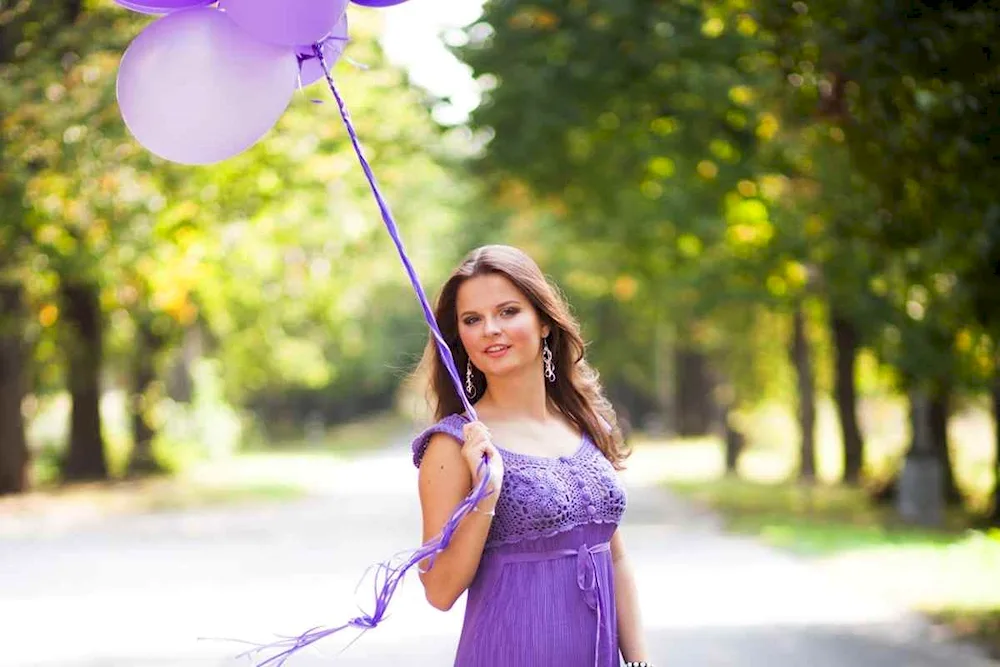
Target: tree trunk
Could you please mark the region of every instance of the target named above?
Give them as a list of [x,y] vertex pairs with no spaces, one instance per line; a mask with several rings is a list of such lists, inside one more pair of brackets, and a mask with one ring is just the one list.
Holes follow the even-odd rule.
[[137,323],[137,332],[131,374],[129,405],[133,437],[133,446],[129,460],[127,472],[129,476],[138,476],[161,472],[163,469],[156,460],[151,446],[156,433],[148,418],[149,408],[150,390],[156,379],[155,357],[163,344],[163,338],[154,332],[148,320],[140,317]]
[[25,492],[29,484],[28,473],[29,455],[25,433],[25,426],[21,409],[25,391],[24,303],[20,285],[12,283],[0,283],[0,495]]
[[739,461],[746,444],[746,440],[745,436],[742,432],[735,428],[730,420],[730,411],[728,406],[723,417],[724,440],[725,475],[734,477],[738,475]]
[[857,417],[857,399],[855,370],[858,347],[858,337],[854,325],[847,319],[839,316],[834,312],[831,319],[831,324],[835,348],[835,397],[843,441],[843,482],[854,486],[860,482],[864,461],[864,443]]
[[[963,499],[954,476],[947,430],[950,411],[950,387],[938,386],[922,401],[914,400],[915,395],[922,396],[921,392],[911,392],[911,426],[912,438],[904,460],[904,467],[913,460],[933,459],[935,471],[933,479],[939,480],[941,502],[953,506],[962,504]],[[873,494],[873,500],[878,503],[898,502],[900,479],[904,471],[899,471]],[[919,428],[926,420],[926,435],[922,441],[918,434]]]
[[710,432],[715,411],[713,403],[711,382],[709,377],[707,359],[703,353],[687,348],[678,347],[675,354],[675,360],[677,376],[676,417],[678,434],[683,437],[706,435]]
[[943,479],[944,465],[934,443],[931,409],[933,399],[919,386],[910,389],[910,416],[912,440],[901,471],[895,482],[895,499],[900,516],[904,521],[921,525],[938,526],[943,520],[944,494]]
[[805,316],[802,302],[797,305],[793,318],[793,339],[791,347],[791,358],[796,371],[798,395],[798,418],[801,436],[799,479],[804,482],[813,482],[816,478],[815,437],[816,414],[815,403],[815,383],[811,365],[810,350],[805,328]]
[[102,315],[96,286],[92,284],[67,282],[61,287],[65,324],[67,328],[66,343],[68,382],[72,402],[68,453],[64,461],[63,476],[66,481],[103,480],[109,478],[101,426],[100,403],[101,394],[100,377],[103,356]]
[[995,450],[994,473],[994,484],[992,510],[989,519],[991,525],[1000,527],[1000,365],[998,365],[992,389],[992,403],[994,423],[994,446]]
[[963,499],[955,479],[948,434],[948,423],[950,414],[951,392],[950,387],[942,386],[931,395],[929,406],[929,421],[931,445],[937,458],[941,462],[942,486],[945,502],[950,506],[961,506]]
[[171,400],[181,403],[191,403],[194,396],[194,386],[193,369],[196,362],[205,355],[205,341],[201,323],[197,321],[184,330],[180,346],[176,351],[166,373],[166,391]]

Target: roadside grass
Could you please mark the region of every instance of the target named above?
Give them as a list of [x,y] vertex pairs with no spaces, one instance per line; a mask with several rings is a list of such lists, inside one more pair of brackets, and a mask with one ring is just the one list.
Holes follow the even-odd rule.
[[342,463],[364,452],[375,451],[404,439],[414,430],[412,423],[404,417],[393,413],[383,413],[321,431],[316,430],[306,437],[269,442],[258,439],[251,441],[246,448],[230,456],[188,462],[174,474],[135,479],[117,479],[109,482],[60,485],[46,479],[28,494],[0,498],[0,517],[60,514],[70,516],[92,516],[185,510],[232,504],[291,501],[306,496],[328,479]]

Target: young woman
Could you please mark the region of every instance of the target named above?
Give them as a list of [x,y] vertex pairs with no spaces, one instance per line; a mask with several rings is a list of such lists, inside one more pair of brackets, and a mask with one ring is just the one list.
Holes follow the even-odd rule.
[[414,463],[418,466],[424,540],[438,534],[454,509],[479,480],[480,460],[486,455],[493,492],[464,519],[449,544],[429,568],[421,563],[421,578],[429,603],[445,611],[468,589],[465,617],[455,667],[618,667],[621,658],[638,666],[649,658],[641,628],[635,581],[618,528],[627,501],[616,474],[625,455],[615,416],[584,356],[584,342],[567,306],[530,257],[511,246],[485,246],[470,253],[442,288],[434,315],[459,368],[465,371],[465,387],[480,419],[470,422],[432,340],[425,354],[438,421],[413,442]]

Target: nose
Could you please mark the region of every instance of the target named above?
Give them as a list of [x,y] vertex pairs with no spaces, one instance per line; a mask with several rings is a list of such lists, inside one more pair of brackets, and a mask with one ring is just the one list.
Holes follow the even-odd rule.
[[484,333],[488,336],[494,336],[499,334],[501,330],[498,323],[496,319],[491,317],[485,319]]

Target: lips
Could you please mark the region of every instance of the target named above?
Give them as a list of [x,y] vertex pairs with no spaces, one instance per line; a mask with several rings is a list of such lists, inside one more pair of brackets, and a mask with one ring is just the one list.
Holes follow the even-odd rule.
[[510,347],[509,345],[504,345],[496,344],[490,346],[484,350],[484,353],[490,356],[499,356],[505,353]]

